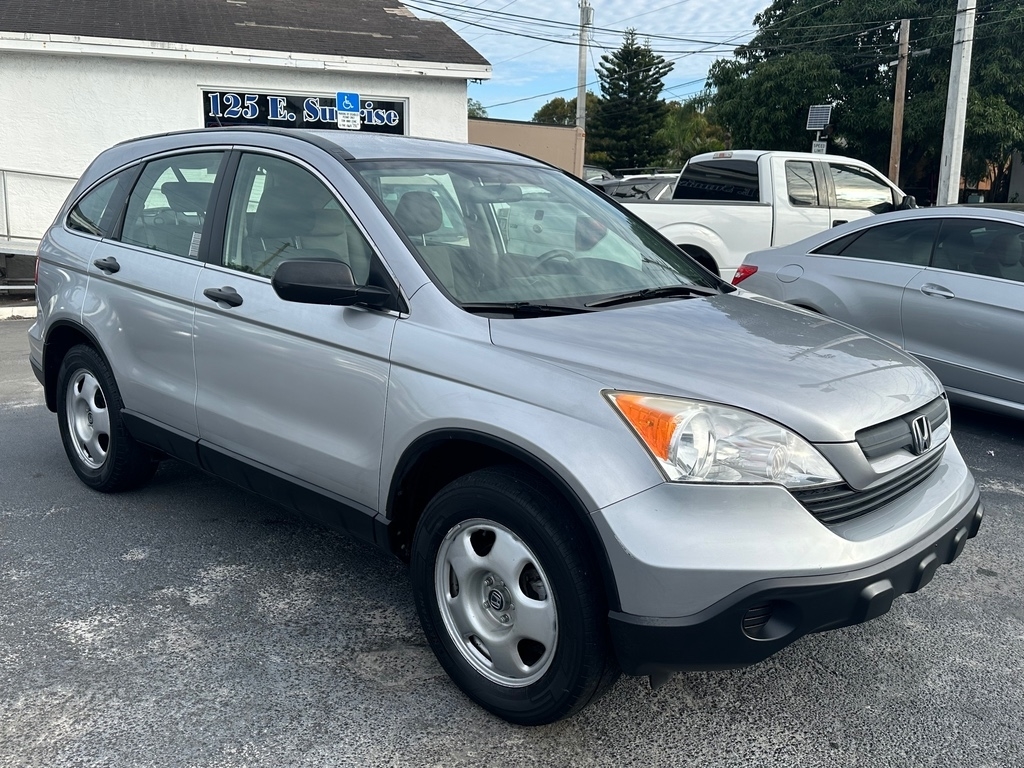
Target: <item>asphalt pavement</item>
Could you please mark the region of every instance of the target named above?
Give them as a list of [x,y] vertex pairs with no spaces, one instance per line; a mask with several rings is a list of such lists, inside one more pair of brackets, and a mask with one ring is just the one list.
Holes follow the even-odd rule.
[[1024,765],[1024,422],[955,409],[954,436],[981,485],[987,514],[979,536],[921,592],[898,599],[890,613],[867,624],[804,638],[765,662],[739,671],[680,674],[654,693],[644,678],[622,678],[602,699],[571,720],[540,728],[513,727],[467,701],[436,663],[418,626],[405,567],[385,554],[346,539],[177,462],[166,461],[146,489],[117,495],[94,494],[76,479],[62,450],[55,421],[28,366],[26,333],[31,321],[3,319],[0,323],[0,766],[199,766],[213,768],[244,766],[932,766],[1012,767]]

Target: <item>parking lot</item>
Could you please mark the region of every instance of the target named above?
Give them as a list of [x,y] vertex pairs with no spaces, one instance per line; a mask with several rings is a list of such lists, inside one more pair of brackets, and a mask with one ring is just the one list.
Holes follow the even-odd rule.
[[334,765],[539,766],[1018,766],[1024,764],[1024,422],[955,409],[953,434],[982,488],[987,517],[977,538],[920,593],[901,597],[888,614],[867,624],[805,638],[758,666],[735,671],[681,674],[653,694],[646,679],[622,678],[601,700],[570,721],[533,729],[511,726],[476,707],[449,681],[426,645],[415,614],[407,574],[401,563],[176,462],[165,462],[148,488],[111,497],[91,492],[74,476],[28,363],[27,320],[1,320],[0,336],[0,766],[330,766]]

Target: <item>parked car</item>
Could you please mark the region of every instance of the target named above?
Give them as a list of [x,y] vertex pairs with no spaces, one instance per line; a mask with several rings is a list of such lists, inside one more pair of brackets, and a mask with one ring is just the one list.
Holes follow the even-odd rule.
[[919,589],[977,533],[983,513],[978,490],[954,443],[942,386],[925,367],[885,342],[737,290],[713,276],[586,183],[534,160],[485,147],[368,134],[231,128],[170,134],[122,143],[101,154],[82,176],[39,247],[36,320],[29,332],[30,356],[74,472],[91,488],[108,493],[146,483],[161,458],[175,457],[392,552],[410,564],[415,601],[426,637],[443,667],[470,697],[510,722],[543,724],[580,710],[623,671],[661,681],[673,670],[735,667],[757,662],[806,634],[865,621],[886,612],[896,596]]
[[847,322],[896,344],[927,364],[939,376],[951,398],[981,408],[1024,416],[1024,354],[1020,352],[1024,329],[1024,212],[971,206],[930,208],[887,214],[831,230],[784,247],[749,254],[733,280],[744,288]]
[[622,200],[622,204],[711,271],[730,280],[745,255],[754,250],[791,243],[844,222],[915,205],[913,201],[867,163],[851,158],[830,155],[752,150],[736,150],[701,154],[691,158],[680,172],[671,193],[655,200]]

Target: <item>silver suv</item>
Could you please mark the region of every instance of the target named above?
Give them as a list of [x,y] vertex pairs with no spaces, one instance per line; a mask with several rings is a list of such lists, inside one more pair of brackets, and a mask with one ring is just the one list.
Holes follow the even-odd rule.
[[978,490],[951,437],[947,399],[934,375],[895,347],[838,323],[736,290],[700,267],[640,221],[582,182],[533,160],[489,148],[355,133],[220,129],[151,137],[121,144],[101,154],[84,174],[41,243],[37,271],[38,320],[30,331],[31,359],[75,473],[89,486],[104,493],[141,485],[167,456],[182,460],[385,549],[409,563],[421,625],[440,662],[465,693],[500,717],[524,724],[546,723],[581,710],[623,671],[661,683],[673,670],[726,668],[756,663],[806,634],[869,620],[887,611],[896,596],[919,589],[976,534],[983,515]]

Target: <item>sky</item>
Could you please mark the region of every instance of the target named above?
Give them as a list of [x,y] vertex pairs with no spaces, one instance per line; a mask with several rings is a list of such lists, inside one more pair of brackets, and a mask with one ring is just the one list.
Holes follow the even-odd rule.
[[[493,68],[492,79],[469,85],[469,97],[480,101],[491,118],[528,121],[539,108],[554,97],[575,98],[577,85],[579,0],[403,0],[419,18],[439,17],[488,60]],[[680,101],[702,90],[709,66],[717,59],[731,57],[733,48],[753,37],[753,16],[771,5],[767,0],[589,0],[595,14],[587,68],[588,90],[600,95],[596,66],[603,55],[621,47],[624,29],[633,27],[641,41],[649,41],[653,50],[674,64],[674,69],[664,80],[663,99]]]

